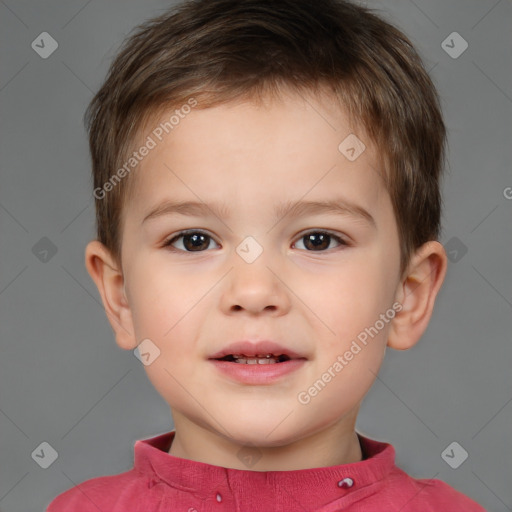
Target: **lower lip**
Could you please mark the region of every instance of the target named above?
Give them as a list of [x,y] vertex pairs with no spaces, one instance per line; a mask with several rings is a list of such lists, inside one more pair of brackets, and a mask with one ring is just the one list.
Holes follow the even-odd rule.
[[271,383],[297,370],[303,366],[307,359],[292,359],[280,363],[268,364],[245,364],[219,360],[210,360],[218,370],[231,378],[236,380],[245,384],[251,384],[258,385]]

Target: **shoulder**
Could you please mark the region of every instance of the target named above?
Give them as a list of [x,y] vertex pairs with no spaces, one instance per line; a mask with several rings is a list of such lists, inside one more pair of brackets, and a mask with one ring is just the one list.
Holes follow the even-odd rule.
[[122,509],[116,508],[129,504],[130,500],[135,496],[141,496],[148,487],[148,478],[138,473],[134,469],[117,475],[104,476],[91,479],[74,486],[52,500],[45,512],[98,512],[99,509],[103,512],[109,512]]
[[452,512],[486,512],[484,508],[467,496],[440,480],[434,479],[415,479],[396,467],[391,476],[395,483],[394,487],[402,494],[402,512],[416,512],[420,510],[423,512],[436,512],[440,510],[444,510]]

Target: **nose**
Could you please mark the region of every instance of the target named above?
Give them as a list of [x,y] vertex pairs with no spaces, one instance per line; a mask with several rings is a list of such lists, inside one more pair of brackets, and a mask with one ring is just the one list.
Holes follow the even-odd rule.
[[221,307],[224,313],[229,314],[246,312],[251,315],[269,314],[273,316],[281,316],[288,312],[291,304],[289,291],[282,280],[278,278],[279,273],[275,268],[275,258],[273,262],[264,253],[254,262],[248,263],[235,254],[235,259],[232,271],[228,274],[221,300]]

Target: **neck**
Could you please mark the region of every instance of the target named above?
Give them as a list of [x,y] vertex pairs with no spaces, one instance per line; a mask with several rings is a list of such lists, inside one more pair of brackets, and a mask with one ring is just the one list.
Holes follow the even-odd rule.
[[345,417],[340,421],[312,434],[301,437],[297,439],[276,441],[270,446],[264,443],[256,444],[233,439],[197,425],[179,414],[173,412],[176,433],[168,454],[181,458],[223,467],[243,470],[264,471],[285,471],[325,467],[358,462],[364,459],[355,429],[356,411],[351,418]]

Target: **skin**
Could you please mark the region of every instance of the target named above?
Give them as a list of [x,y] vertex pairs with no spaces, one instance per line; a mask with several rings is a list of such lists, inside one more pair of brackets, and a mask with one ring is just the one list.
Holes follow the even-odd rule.
[[[229,468],[249,469],[237,455],[242,446],[253,448],[260,458],[250,469],[257,471],[306,469],[361,461],[362,455],[354,425],[361,402],[375,380],[387,346],[401,350],[413,347],[426,329],[446,271],[446,255],[440,242],[427,242],[413,254],[406,272],[401,276],[398,231],[389,195],[380,177],[378,152],[362,132],[351,127],[344,112],[328,97],[304,97],[283,91],[281,96],[262,103],[248,100],[205,109],[195,108],[147,155],[136,170],[136,192],[127,202],[123,212],[121,265],[117,265],[109,251],[98,241],[88,243],[85,264],[100,293],[119,346],[132,351],[147,337],[160,349],[160,355],[145,369],[150,380],[172,409],[176,432],[170,455]],[[272,384],[245,386],[218,372],[207,358],[234,340],[275,340],[308,358],[302,368]],[[346,352],[357,335],[375,323],[397,301],[403,308],[308,404],[299,403],[298,394],[308,389]],[[375,219],[373,224],[356,215],[324,213],[275,218],[272,211],[281,201],[323,201],[340,197],[365,209]],[[228,211],[221,219],[210,213],[202,216],[164,215],[142,221],[156,206],[166,199],[224,203]],[[337,149],[341,141],[355,132],[367,149],[352,163]],[[165,243],[185,229],[197,229],[208,235],[201,251],[191,251],[183,237],[166,247]],[[246,236],[253,236],[264,250],[250,265],[235,250]],[[327,230],[345,240],[328,239],[316,251],[303,235]]]

